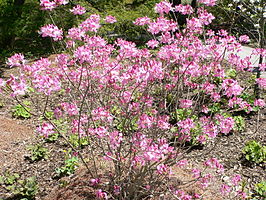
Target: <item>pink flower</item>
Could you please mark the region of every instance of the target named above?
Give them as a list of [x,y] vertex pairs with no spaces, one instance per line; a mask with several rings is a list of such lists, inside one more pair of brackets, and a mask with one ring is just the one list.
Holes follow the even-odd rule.
[[85,32],[89,31],[93,32],[97,32],[100,27],[101,27],[100,24],[100,16],[96,14],[94,14],[92,15],[80,24],[81,29]]
[[168,14],[172,8],[172,7],[171,3],[170,3],[166,1],[161,1],[161,2],[156,4],[155,7],[155,11],[161,15],[165,14],[164,13]]
[[188,29],[193,32],[200,33],[202,32],[203,22],[199,19],[194,17],[188,20],[187,21],[187,29]]
[[225,184],[222,184],[220,190],[221,193],[223,193],[221,194],[225,196],[229,194],[231,190],[231,187]]
[[266,88],[266,78],[257,78],[256,81],[260,87],[265,88]]
[[100,183],[100,179],[98,178],[93,179],[95,178],[91,179],[90,180],[90,185],[92,186],[96,186]]
[[147,42],[147,46],[151,47],[153,49],[158,46],[159,42],[156,40],[150,40]]
[[56,4],[60,5],[64,5],[68,4],[69,1],[67,0],[54,0]]
[[255,48],[257,49],[253,49],[252,54],[253,55],[260,55],[264,57],[266,57],[266,49],[260,48]]
[[110,113],[110,112],[106,110],[106,109],[102,107],[98,107],[97,109],[92,110],[92,112],[91,112],[93,120],[95,121],[99,120],[111,122],[113,118]]
[[234,125],[234,119],[230,117],[226,118],[222,117],[220,120],[220,129],[221,133],[227,134],[233,129]]
[[198,11],[198,15],[199,15],[198,17],[202,22],[204,25],[207,25],[211,23],[214,18],[215,20],[215,18],[212,14],[207,12],[207,10],[199,8]]
[[52,24],[47,24],[49,25],[46,25],[42,27],[41,28],[40,33],[42,36],[43,37],[52,37],[54,41],[55,41],[63,39],[63,31],[56,26]]
[[187,118],[187,119],[179,121],[177,124],[182,130],[182,131],[187,133],[187,132],[191,131],[189,130],[195,127],[195,125],[192,119],[191,118]]
[[226,79],[224,80],[223,81],[222,86],[225,91],[225,96],[226,94],[229,98],[230,97],[234,95],[240,95],[242,93],[243,89],[241,86],[239,86],[238,82],[236,80],[230,79]]
[[169,174],[170,170],[170,169],[167,165],[161,164],[157,166],[157,172],[160,174]]
[[121,191],[121,187],[117,185],[115,185],[114,188],[114,193],[115,195],[119,195]]
[[254,102],[254,106],[265,107],[266,104],[264,100],[262,99],[256,99]]
[[199,180],[202,187],[204,188],[208,187],[209,184],[212,178],[213,178],[211,174],[207,174],[203,176],[199,179]]
[[92,135],[96,135],[98,138],[102,138],[107,136],[108,134],[107,128],[102,126],[101,126],[99,127],[98,127],[94,129],[89,129],[89,130]]
[[202,108],[201,112],[206,113],[210,112],[209,111],[209,108],[205,105],[203,105]]
[[37,88],[39,92],[43,92],[45,95],[49,95],[53,92],[55,91],[59,91],[61,88],[61,82],[60,82],[58,77],[49,74],[45,75],[41,74],[38,74],[34,75],[34,80],[32,80],[32,84],[33,83],[35,88]]
[[177,166],[183,168],[181,167],[185,167],[188,163],[188,161],[186,160],[181,160],[176,163]]
[[0,87],[1,87],[5,86],[6,82],[1,78],[0,79]]
[[8,58],[7,64],[11,66],[18,66],[18,67],[23,65],[25,63],[24,56],[25,55],[19,54],[14,54],[12,57]]
[[220,164],[220,163],[216,158],[212,158],[208,160],[204,163],[204,164],[209,167],[212,168],[218,169],[219,172],[223,172],[224,170],[224,168],[222,164]]
[[150,18],[146,17],[139,17],[141,18],[137,18],[133,23],[136,25],[142,26],[148,24],[150,24],[151,20]]
[[70,116],[73,116],[78,114],[79,112],[79,110],[76,104],[72,104],[65,102],[60,104],[62,105],[61,106],[64,111]]
[[40,0],[40,5],[42,8],[40,9],[45,10],[52,10],[57,7],[56,3],[54,1],[46,0]]
[[169,129],[170,128],[170,124],[168,123],[169,119],[169,116],[165,115],[163,116],[158,116],[157,121],[157,127],[163,129]]
[[70,12],[71,12],[75,15],[81,15],[85,13],[86,12],[86,8],[83,7],[79,5],[74,6],[71,10],[70,8]]
[[217,0],[199,0],[199,2],[204,4],[208,6],[214,6],[215,5]]
[[177,6],[175,6],[175,10],[178,12],[179,12],[184,15],[188,15],[193,13],[193,8],[189,5],[184,5],[180,4]]
[[81,39],[85,37],[85,32],[80,29],[82,28],[77,28],[75,27],[68,30],[68,35],[65,37],[70,38],[74,40],[83,40]]
[[179,104],[180,108],[188,108],[192,107],[193,101],[188,99],[184,99],[180,100],[180,106]]
[[239,38],[239,41],[242,43],[249,43],[250,41],[249,36],[245,35],[241,35]]
[[25,95],[25,94],[27,87],[27,86],[25,82],[26,81],[20,80],[20,82],[16,82],[15,80],[12,84],[10,84],[13,91],[14,92],[10,95],[13,97],[19,95]]
[[108,196],[106,192],[104,192],[100,189],[96,191],[96,197],[99,199],[108,199]]
[[151,128],[154,122],[154,118],[151,116],[146,115],[148,114],[142,114],[140,117],[138,122],[137,123],[139,128]]
[[195,200],[196,199],[200,199],[201,197],[201,195],[196,193],[194,195]]
[[242,191],[238,191],[237,193],[240,198],[242,199],[246,199],[247,198],[247,194],[246,193]]
[[241,180],[241,176],[238,174],[236,174],[231,180],[232,184],[235,186],[239,185],[238,184]]
[[117,131],[114,131],[109,133],[109,138],[111,146],[113,149],[118,148],[121,143],[123,139],[123,134]]
[[54,109],[54,115],[56,119],[60,119],[58,118],[62,117],[62,110],[61,109],[57,107],[57,108]]
[[106,16],[105,21],[107,23],[113,23],[117,22],[116,18],[114,16],[108,15],[110,16]]
[[43,135],[43,136],[47,137],[52,134],[56,132],[53,130],[54,128],[52,124],[48,123],[44,122],[46,123],[43,123],[41,127],[37,128],[37,131]]
[[263,64],[259,64],[259,70],[262,71],[266,71],[266,63],[261,63]]
[[169,20],[163,17],[158,17],[160,18],[157,18],[155,22],[151,23],[149,23],[148,31],[152,33],[153,34],[158,34],[160,32],[168,32],[175,31],[177,28],[177,24],[173,20]]
[[201,171],[198,169],[194,168],[193,167],[192,172],[194,178],[199,178],[201,175]]

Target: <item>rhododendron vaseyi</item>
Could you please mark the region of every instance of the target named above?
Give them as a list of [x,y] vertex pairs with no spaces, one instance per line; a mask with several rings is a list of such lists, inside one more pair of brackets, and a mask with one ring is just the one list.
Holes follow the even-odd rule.
[[266,88],[266,78],[259,78],[255,81],[257,81],[258,85],[262,87],[262,88]]
[[81,15],[85,13],[86,11],[87,10],[83,7],[79,5],[74,6],[72,9],[69,10],[75,15]]
[[41,28],[40,33],[42,36],[43,37],[52,37],[55,41],[63,39],[63,31],[56,26],[52,24],[48,24],[50,25],[46,25]]
[[56,3],[54,1],[46,0],[40,0],[40,5],[42,8],[42,10],[52,10],[57,7]]
[[163,13],[167,14],[172,10],[172,6],[171,3],[170,3],[166,1],[161,1],[161,2],[156,4],[155,7],[155,11],[161,15],[165,14]]
[[[2,88],[18,98],[22,95],[29,95],[33,93],[47,98],[46,102],[47,106],[39,107],[46,110],[37,113],[45,113],[48,109],[54,111],[54,117],[62,123],[64,128],[52,123],[44,116],[44,123],[37,129],[41,134],[47,136],[57,131],[68,138],[72,134],[76,134],[81,138],[89,140],[89,151],[95,153],[91,159],[101,159],[108,163],[110,175],[103,177],[109,181],[97,183],[97,189],[94,194],[100,199],[105,199],[111,197],[115,199],[138,199],[152,195],[157,195],[158,188],[162,188],[158,195],[174,193],[178,197],[186,199],[193,198],[184,191],[170,187],[172,168],[175,164],[183,168],[186,162],[177,162],[183,158],[179,148],[190,142],[194,144],[204,144],[211,140],[221,133],[226,134],[230,133],[235,123],[228,110],[239,109],[245,109],[252,110],[252,105],[243,99],[241,95],[245,86],[235,79],[227,76],[227,67],[222,60],[224,48],[229,54],[227,64],[238,72],[250,66],[250,58],[242,59],[236,56],[234,51],[240,50],[241,45],[225,31],[214,32],[209,30],[205,36],[205,26],[213,21],[213,16],[202,8],[198,8],[198,12],[188,17],[187,25],[181,33],[176,22],[167,18],[163,14],[173,10],[186,14],[192,14],[193,10],[190,6],[180,6],[173,8],[165,1],[156,5],[156,9],[161,15],[158,19],[152,20],[146,17],[136,19],[134,24],[142,26],[146,25],[149,32],[156,36],[146,44],[148,48],[141,49],[133,42],[118,38],[112,45],[96,34],[101,27],[99,15],[93,14],[77,26],[66,31],[68,54],[59,54],[52,60],[43,58],[30,65],[25,63],[23,55],[15,56],[9,60],[10,65],[19,66],[23,75],[19,79],[12,77],[5,83],[0,84]],[[63,40],[63,32],[57,27],[53,25],[48,25],[43,28],[41,33],[43,37],[51,37],[55,40]],[[193,173],[200,185],[206,187],[214,180],[214,176],[210,174],[204,174],[202,170],[194,169]],[[208,167],[222,173],[223,169],[217,159],[213,158],[204,164]],[[42,1],[43,6],[50,11],[54,5]],[[113,23],[116,19],[107,15],[106,22]],[[212,5],[216,1],[202,0],[205,5]],[[264,103],[260,100],[256,100],[253,105],[260,106]],[[264,54],[264,50],[258,49],[254,54]],[[57,7],[65,1],[54,1]],[[98,173],[92,180],[96,180],[100,177]],[[97,163],[92,169],[97,172]],[[55,106],[48,106],[51,100]],[[60,98],[53,97],[60,94]],[[258,79],[262,84],[264,80]],[[207,38],[204,42],[201,38]]]

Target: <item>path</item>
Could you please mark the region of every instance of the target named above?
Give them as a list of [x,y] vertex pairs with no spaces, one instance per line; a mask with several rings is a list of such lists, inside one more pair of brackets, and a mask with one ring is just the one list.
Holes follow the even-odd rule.
[[[240,56],[241,59],[243,59],[248,56],[251,56],[251,59],[250,60],[253,66],[256,66],[254,67],[258,66],[259,62],[259,56],[257,55],[251,55],[254,48],[253,48],[246,46],[242,46],[242,50],[236,54],[239,56]],[[261,73],[261,78],[266,78],[266,71],[262,72]],[[265,63],[265,58],[264,61]]]

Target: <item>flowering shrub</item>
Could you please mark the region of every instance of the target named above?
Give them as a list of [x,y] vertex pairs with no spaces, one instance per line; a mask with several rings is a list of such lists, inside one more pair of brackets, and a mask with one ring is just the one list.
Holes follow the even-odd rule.
[[[21,54],[16,54],[9,59],[8,64],[12,66],[20,66],[21,75],[17,77],[12,76],[6,81],[0,80],[2,92],[7,92],[17,99],[24,95],[42,97],[46,98],[45,104],[37,106],[36,113],[42,115],[44,120],[37,129],[38,133],[46,137],[57,132],[68,142],[73,134],[89,140],[89,151],[87,155],[81,155],[73,145],[69,144],[81,157],[89,157],[92,164],[87,168],[93,179],[97,180],[95,194],[98,199],[141,199],[163,194],[181,199],[195,199],[200,198],[198,193],[191,195],[180,189],[179,185],[173,185],[171,179],[173,177],[172,166],[183,167],[185,162],[179,163],[185,156],[181,153],[181,148],[185,143],[198,144],[204,144],[218,135],[227,134],[233,131],[235,122],[231,111],[248,108],[250,112],[254,106],[264,106],[261,100],[256,100],[254,105],[241,98],[242,91],[249,89],[237,80],[237,76],[231,77],[227,74],[232,69],[242,72],[247,67],[243,59],[235,56],[235,52],[239,51],[241,47],[236,38],[222,30],[217,33],[210,30],[205,30],[205,25],[210,24],[214,17],[203,8],[199,8],[187,21],[187,27],[181,31],[175,21],[168,19],[164,14],[174,9],[182,13],[191,13],[191,7],[185,8],[172,8],[170,3],[164,1],[156,5],[156,11],[161,14],[155,21],[146,17],[136,19],[135,24],[141,26],[146,26],[148,31],[155,37],[147,43],[147,48],[140,49],[132,42],[121,39],[116,40],[115,44],[109,44],[96,34],[101,26],[101,17],[96,14],[91,15],[77,27],[69,29],[65,37],[67,52],[56,55],[54,63],[46,58],[42,58],[29,65]],[[63,39],[63,31],[54,25],[47,25],[42,27],[40,32],[43,37],[52,37],[55,41]],[[194,180],[204,188],[208,186],[215,176],[193,168]],[[233,192],[237,195],[244,197],[243,191],[237,190],[238,178],[230,185],[221,185],[221,195],[227,195]],[[97,163],[98,158],[110,163],[109,174],[103,177],[109,181],[101,181]],[[206,168],[215,169],[218,178],[223,172],[223,167],[216,158],[212,158],[205,163]],[[42,9],[50,10],[57,6],[65,4],[67,1],[41,1]],[[55,119],[60,120],[64,128],[55,123],[44,114],[53,110]],[[84,13],[82,8],[76,7],[71,11],[75,14]],[[115,23],[116,19],[110,15],[104,20],[109,23]],[[200,2],[213,7],[215,1],[204,0]],[[223,59],[226,51],[230,55],[226,64]],[[259,85],[264,85],[265,79],[258,79]],[[266,53],[261,50],[253,53],[259,54]]]

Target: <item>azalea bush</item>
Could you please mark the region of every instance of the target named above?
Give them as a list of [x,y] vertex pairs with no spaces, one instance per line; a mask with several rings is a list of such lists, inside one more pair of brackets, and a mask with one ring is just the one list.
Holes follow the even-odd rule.
[[[16,54],[6,61],[12,67],[19,66],[20,76],[12,76],[7,80],[0,79],[1,94],[9,93],[16,101],[21,102],[24,97],[32,100],[31,114],[42,118],[37,133],[47,138],[57,133],[64,139],[87,168],[88,172],[91,176],[90,185],[95,188],[95,196],[100,199],[145,199],[162,196],[166,198],[187,199],[203,198],[204,193],[188,192],[185,188],[193,182],[204,189],[213,181],[219,183],[224,171],[223,166],[216,158],[211,158],[204,163],[202,169],[191,169],[192,179],[179,185],[172,180],[176,175],[173,169],[186,167],[189,157],[186,153],[193,145],[204,145],[218,136],[233,133],[238,122],[235,121],[234,112],[243,110],[248,113],[265,105],[264,100],[251,97],[249,102],[242,98],[243,93],[248,93],[253,85],[239,81],[240,74],[252,67],[249,58],[241,59],[235,54],[242,47],[235,37],[222,30],[215,32],[205,28],[215,17],[206,11],[204,6],[214,6],[215,1],[201,0],[203,6],[194,11],[190,5],[173,7],[167,0],[156,4],[155,10],[160,16],[154,20],[147,17],[137,18],[133,23],[146,29],[153,38],[146,43],[146,48],[139,49],[134,42],[118,39],[112,45],[97,34],[103,23],[116,23],[116,18],[110,15],[103,19],[98,14],[92,14],[83,22],[65,32],[54,24],[44,25],[39,32],[42,37],[50,37],[57,43],[65,44],[65,52],[55,55],[53,59],[42,58],[29,65],[22,54]],[[221,196],[245,198],[245,194],[239,185],[241,177],[237,175],[227,183],[221,185]],[[176,10],[182,14],[189,15],[186,27],[180,31],[177,23],[166,17],[171,10]],[[41,7],[45,10],[52,10],[67,3],[61,0],[47,1],[42,0]],[[86,11],[80,6],[73,8],[73,14],[80,15]],[[80,148],[84,139],[88,145],[86,153],[81,153]],[[255,49],[253,54],[266,56],[265,49]],[[262,89],[266,87],[266,80],[262,78],[256,80]],[[74,145],[70,141],[74,134],[78,139],[78,145]],[[101,166],[104,161],[105,167]]]

